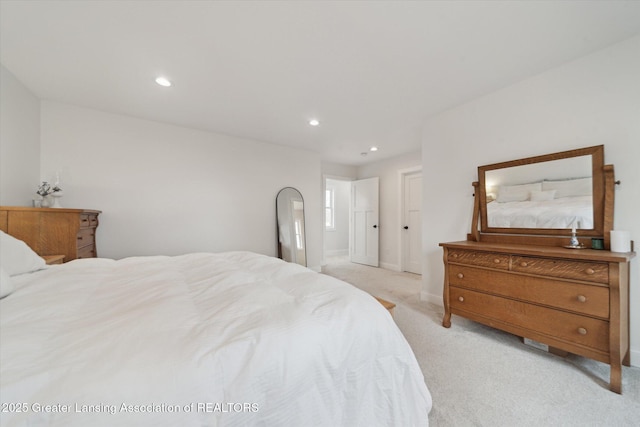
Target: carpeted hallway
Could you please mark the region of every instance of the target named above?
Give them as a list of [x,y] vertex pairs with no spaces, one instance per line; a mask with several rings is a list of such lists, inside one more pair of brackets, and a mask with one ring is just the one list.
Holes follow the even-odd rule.
[[394,317],[400,329],[413,349],[433,398],[433,408],[429,417],[432,426],[640,426],[640,368],[623,367],[623,394],[619,395],[608,391],[609,365],[572,355],[564,358],[524,345],[517,337],[453,315],[451,329],[441,327],[443,308],[420,300],[421,276],[354,264],[342,259],[330,259],[323,273],[342,279],[369,293],[396,303]]

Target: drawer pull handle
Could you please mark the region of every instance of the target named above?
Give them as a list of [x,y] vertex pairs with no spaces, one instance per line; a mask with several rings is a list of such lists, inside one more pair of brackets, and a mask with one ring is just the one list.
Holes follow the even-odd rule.
[[527,262],[522,261],[520,264],[521,267],[526,267],[528,266]]
[[463,296],[459,296],[458,299],[460,302],[464,302],[464,298]]
[[453,259],[454,258],[458,258],[459,255],[457,253],[453,253],[455,254],[452,254]]
[[497,264],[499,264],[501,262],[500,259],[496,259],[498,258],[494,259],[494,263]]
[[459,273],[458,272],[457,277],[460,279],[464,278],[464,274],[463,273]]
[[587,299],[586,296],[582,295],[578,295],[577,298],[578,301],[582,303],[586,302]]
[[578,333],[581,335],[585,335],[587,334],[587,330],[584,328],[580,327],[579,329],[578,327]]
[[586,272],[588,275],[592,275],[596,272],[593,269],[589,268],[587,270],[586,268]]

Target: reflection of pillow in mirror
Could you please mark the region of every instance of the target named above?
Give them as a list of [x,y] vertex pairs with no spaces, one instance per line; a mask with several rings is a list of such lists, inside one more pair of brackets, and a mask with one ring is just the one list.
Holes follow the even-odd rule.
[[592,195],[592,180],[591,176],[586,178],[581,178],[565,180],[547,181],[543,181],[542,186],[542,190],[556,190],[556,198],[568,197],[587,196]]
[[531,184],[514,185],[504,186],[500,186],[498,189],[498,194],[496,200],[499,203],[511,202],[520,201],[524,201],[529,200],[530,192],[535,191],[542,191],[542,183],[533,183]]
[[533,201],[546,201],[553,200],[555,197],[556,190],[548,190],[546,191],[531,191],[530,194],[530,200]]

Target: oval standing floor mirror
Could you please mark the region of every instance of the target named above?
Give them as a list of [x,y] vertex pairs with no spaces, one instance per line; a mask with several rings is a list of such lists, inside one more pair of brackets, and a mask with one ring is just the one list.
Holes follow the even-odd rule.
[[304,201],[302,195],[297,189],[291,187],[287,187],[280,190],[276,198],[277,233],[278,239],[278,257],[286,261],[295,263],[306,266],[305,220],[304,217]]

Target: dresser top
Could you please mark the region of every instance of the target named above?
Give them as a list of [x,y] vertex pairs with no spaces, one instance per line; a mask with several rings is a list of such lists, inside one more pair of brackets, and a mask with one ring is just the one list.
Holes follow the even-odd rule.
[[36,208],[32,207],[10,206],[0,206],[0,211],[17,211],[40,212],[47,212],[70,213],[92,213],[99,214],[102,212],[98,210],[83,209],[61,208]]
[[635,256],[635,252],[620,253],[602,250],[584,249],[570,249],[561,247],[549,246],[494,243],[469,241],[452,242],[440,243],[439,245],[447,248],[473,250],[478,251],[502,253],[548,257],[607,262],[627,262]]

